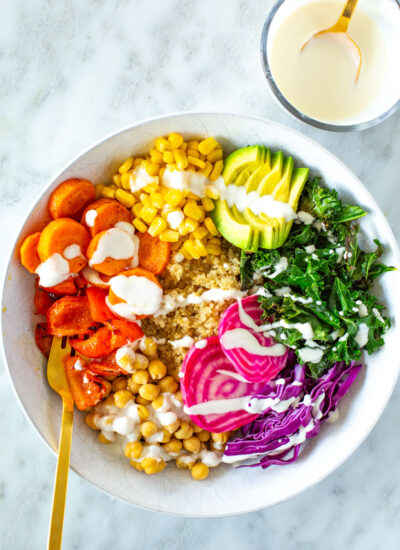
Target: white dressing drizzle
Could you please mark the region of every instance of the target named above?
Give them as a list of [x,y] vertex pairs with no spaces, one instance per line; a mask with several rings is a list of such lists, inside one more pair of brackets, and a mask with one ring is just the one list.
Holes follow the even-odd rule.
[[249,383],[250,382],[243,377],[243,376],[238,373],[223,369],[222,369],[215,371],[219,374],[221,374],[228,377],[245,383]]
[[360,323],[357,334],[356,333],[355,340],[361,349],[362,348],[367,344],[368,340],[368,336],[369,330],[368,326],[364,323]]
[[157,284],[145,277],[132,275],[130,276],[119,275],[109,279],[110,286],[115,295],[125,301],[114,305],[107,302],[114,312],[121,316],[129,319],[134,315],[151,315],[156,313],[160,307],[163,291]]
[[65,257],[68,261],[69,260],[79,257],[83,257],[80,246],[76,244],[71,244],[64,249],[63,253],[64,259]]
[[199,295],[193,293],[186,296],[179,295],[175,296],[167,295],[163,296],[160,309],[155,314],[156,316],[165,315],[181,307],[185,307],[189,305],[195,305],[210,302],[222,302],[233,298],[238,299],[244,297],[247,293],[246,291],[242,291],[235,289],[224,290],[220,289],[211,289]]
[[60,253],[55,253],[38,266],[35,272],[39,277],[39,285],[43,287],[53,287],[69,278],[72,275],[69,271],[69,263]]
[[283,345],[278,343],[271,346],[262,346],[254,335],[248,330],[241,328],[225,331],[220,340],[222,346],[226,349],[231,349],[240,348],[251,354],[262,356],[271,356],[278,357],[284,355],[286,352],[286,347]]
[[179,348],[189,348],[193,345],[194,341],[192,337],[188,336],[184,336],[183,338],[172,341],[169,341],[169,343],[174,349]]
[[97,264],[101,264],[106,258],[110,258],[118,260],[124,260],[133,259],[133,257],[137,255],[137,244],[126,230],[118,228],[114,228],[107,230],[105,234],[101,236],[96,249],[88,264],[92,267]]
[[93,209],[92,209],[88,211],[85,216],[85,222],[88,227],[93,227],[97,216],[97,211]]

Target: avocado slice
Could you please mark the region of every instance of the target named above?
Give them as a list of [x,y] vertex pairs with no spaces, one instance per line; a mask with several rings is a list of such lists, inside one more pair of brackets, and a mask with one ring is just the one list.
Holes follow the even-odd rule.
[[[271,151],[263,146],[250,146],[235,151],[227,158],[222,175],[226,186],[232,184],[243,187],[246,194],[257,192],[260,196],[269,195],[277,201],[288,203],[296,211],[299,199],[308,175],[308,168],[294,168],[294,162],[292,157],[285,158],[282,152],[278,151],[271,156]],[[292,221],[287,222],[284,218],[277,218],[271,217],[262,212],[258,215],[244,205],[233,205],[231,208],[223,197],[215,201],[215,208],[210,214],[219,231],[228,241],[242,249],[254,252],[260,247],[268,249],[275,249],[282,245],[288,237],[292,225]]]
[[266,194],[271,194],[274,189],[276,185],[280,180],[282,176],[283,167],[284,161],[284,156],[282,151],[277,151],[272,157],[272,165],[271,170],[261,181],[258,187],[258,193],[262,196]]
[[230,154],[225,161],[222,176],[226,185],[232,183],[236,183],[236,179],[239,173],[245,168],[257,167],[264,162],[266,152],[266,148],[263,146],[257,145],[255,146],[250,146],[239,149]]

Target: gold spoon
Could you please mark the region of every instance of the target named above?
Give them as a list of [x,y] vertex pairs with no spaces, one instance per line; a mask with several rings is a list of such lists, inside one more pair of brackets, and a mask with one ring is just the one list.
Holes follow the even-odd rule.
[[326,29],[320,31],[311,36],[303,45],[300,51],[303,51],[307,44],[313,39],[319,36],[329,33],[342,33],[349,43],[353,50],[355,59],[357,64],[357,72],[355,80],[357,81],[360,73],[362,60],[361,50],[358,45],[350,36],[347,31],[350,21],[359,0],[347,0],[347,1],[341,14],[334,25]]
[[65,357],[71,355],[71,348],[67,339],[64,343],[62,338],[54,337],[52,343],[50,354],[47,366],[47,376],[49,384],[62,398],[63,405],[60,437],[59,442],[58,457],[52,510],[48,544],[48,550],[60,550],[61,546],[64,515],[65,503],[69,468],[73,418],[73,411],[74,403],[69,388],[65,373],[64,364]]

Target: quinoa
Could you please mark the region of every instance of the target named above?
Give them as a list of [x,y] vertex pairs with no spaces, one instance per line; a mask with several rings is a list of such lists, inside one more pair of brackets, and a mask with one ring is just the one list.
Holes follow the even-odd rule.
[[[190,336],[195,341],[202,339],[217,333],[220,317],[230,303],[234,302],[234,298],[223,302],[208,302],[179,308],[167,314],[148,318],[142,321],[142,328],[145,334],[154,337],[159,341],[165,339],[165,343],[158,346],[160,359],[167,365],[168,371],[176,377],[188,348],[174,348],[167,342]],[[173,256],[164,273],[158,277],[166,295],[175,296],[179,295],[186,296],[192,293],[199,295],[210,289],[220,289],[225,290],[240,289],[240,250],[223,240],[221,254],[217,256],[209,255],[198,260],[184,260],[178,263]]]

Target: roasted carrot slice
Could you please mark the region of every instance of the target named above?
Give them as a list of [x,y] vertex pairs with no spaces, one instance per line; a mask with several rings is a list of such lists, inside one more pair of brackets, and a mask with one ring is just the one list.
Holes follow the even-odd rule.
[[[132,215],[129,210],[117,201],[113,199],[108,199],[100,199],[88,205],[82,215],[81,222],[90,232],[93,238],[98,233],[114,227],[117,222],[131,222],[132,218]],[[89,226],[86,215],[91,210],[96,211],[96,216],[89,222],[93,224]]]
[[110,320],[115,318],[115,316],[108,307],[106,303],[106,298],[108,294],[108,291],[104,289],[95,287],[89,287],[86,291],[86,295],[92,319],[97,322],[101,323],[105,323]]
[[[93,268],[102,273],[106,275],[111,276],[116,275],[129,266],[132,260],[133,256],[126,259],[118,259],[107,257],[103,262],[95,264],[91,264]],[[90,242],[87,251],[87,256],[90,261],[93,256],[99,245],[100,240],[107,234],[107,229],[95,235]]]
[[154,237],[147,233],[137,233],[140,242],[139,247],[139,266],[149,271],[154,274],[159,274],[164,270],[168,263],[170,258],[171,244],[168,242],[161,241],[158,237]]
[[38,288],[35,293],[34,299],[34,303],[36,310],[36,314],[46,314],[48,309],[51,307],[54,302],[54,298],[53,298],[46,292],[42,289]]
[[49,357],[52,340],[52,336],[50,336],[48,332],[46,323],[38,323],[35,328],[35,340],[38,347],[41,352],[47,357]]
[[22,265],[32,273],[34,273],[41,262],[38,253],[37,248],[41,234],[40,232],[36,232],[26,237],[22,244],[20,248],[20,258]]
[[109,387],[109,383],[99,376],[89,370],[81,359],[74,357],[68,357],[65,362],[65,371],[68,384],[76,407],[80,410],[85,410],[96,405],[107,393]]
[[102,327],[86,340],[80,339],[71,339],[70,344],[77,352],[86,357],[94,358],[98,358],[111,353],[114,351],[115,347],[113,343],[113,330],[109,327]]
[[91,317],[86,296],[65,296],[54,303],[47,312],[47,322],[49,334],[57,336],[69,336],[83,334],[89,332],[91,327],[95,324]]
[[83,279],[83,281],[86,285],[90,284],[90,285],[105,289],[108,289],[109,285],[110,276],[108,276],[98,272],[89,266],[87,266],[80,272],[79,276]]
[[90,363],[90,370],[95,373],[102,376],[106,376],[125,375],[129,373],[118,365],[116,361],[116,351],[112,352],[112,353],[102,357],[97,360]]
[[143,337],[143,332],[137,323],[131,322],[125,320],[121,320],[113,319],[109,324],[113,331],[113,344],[116,349],[126,345],[139,339]]
[[[63,256],[68,254],[68,248],[77,244],[80,248],[81,254],[68,259],[70,272],[75,273],[80,271],[85,266],[87,262],[84,256],[90,241],[90,236],[86,229],[78,222],[70,218],[59,218],[52,221],[45,227],[41,233],[37,248],[40,260],[44,262],[54,254],[57,253]],[[72,253],[75,254],[75,252],[72,248]]]
[[73,295],[77,293],[77,289],[75,283],[74,277],[71,276],[66,280],[52,287],[42,287],[46,292],[57,295]]
[[95,187],[89,180],[74,178],[62,182],[53,192],[50,197],[48,205],[48,209],[51,217],[54,219],[69,217],[70,218],[79,219],[87,204],[94,200],[95,196]]

